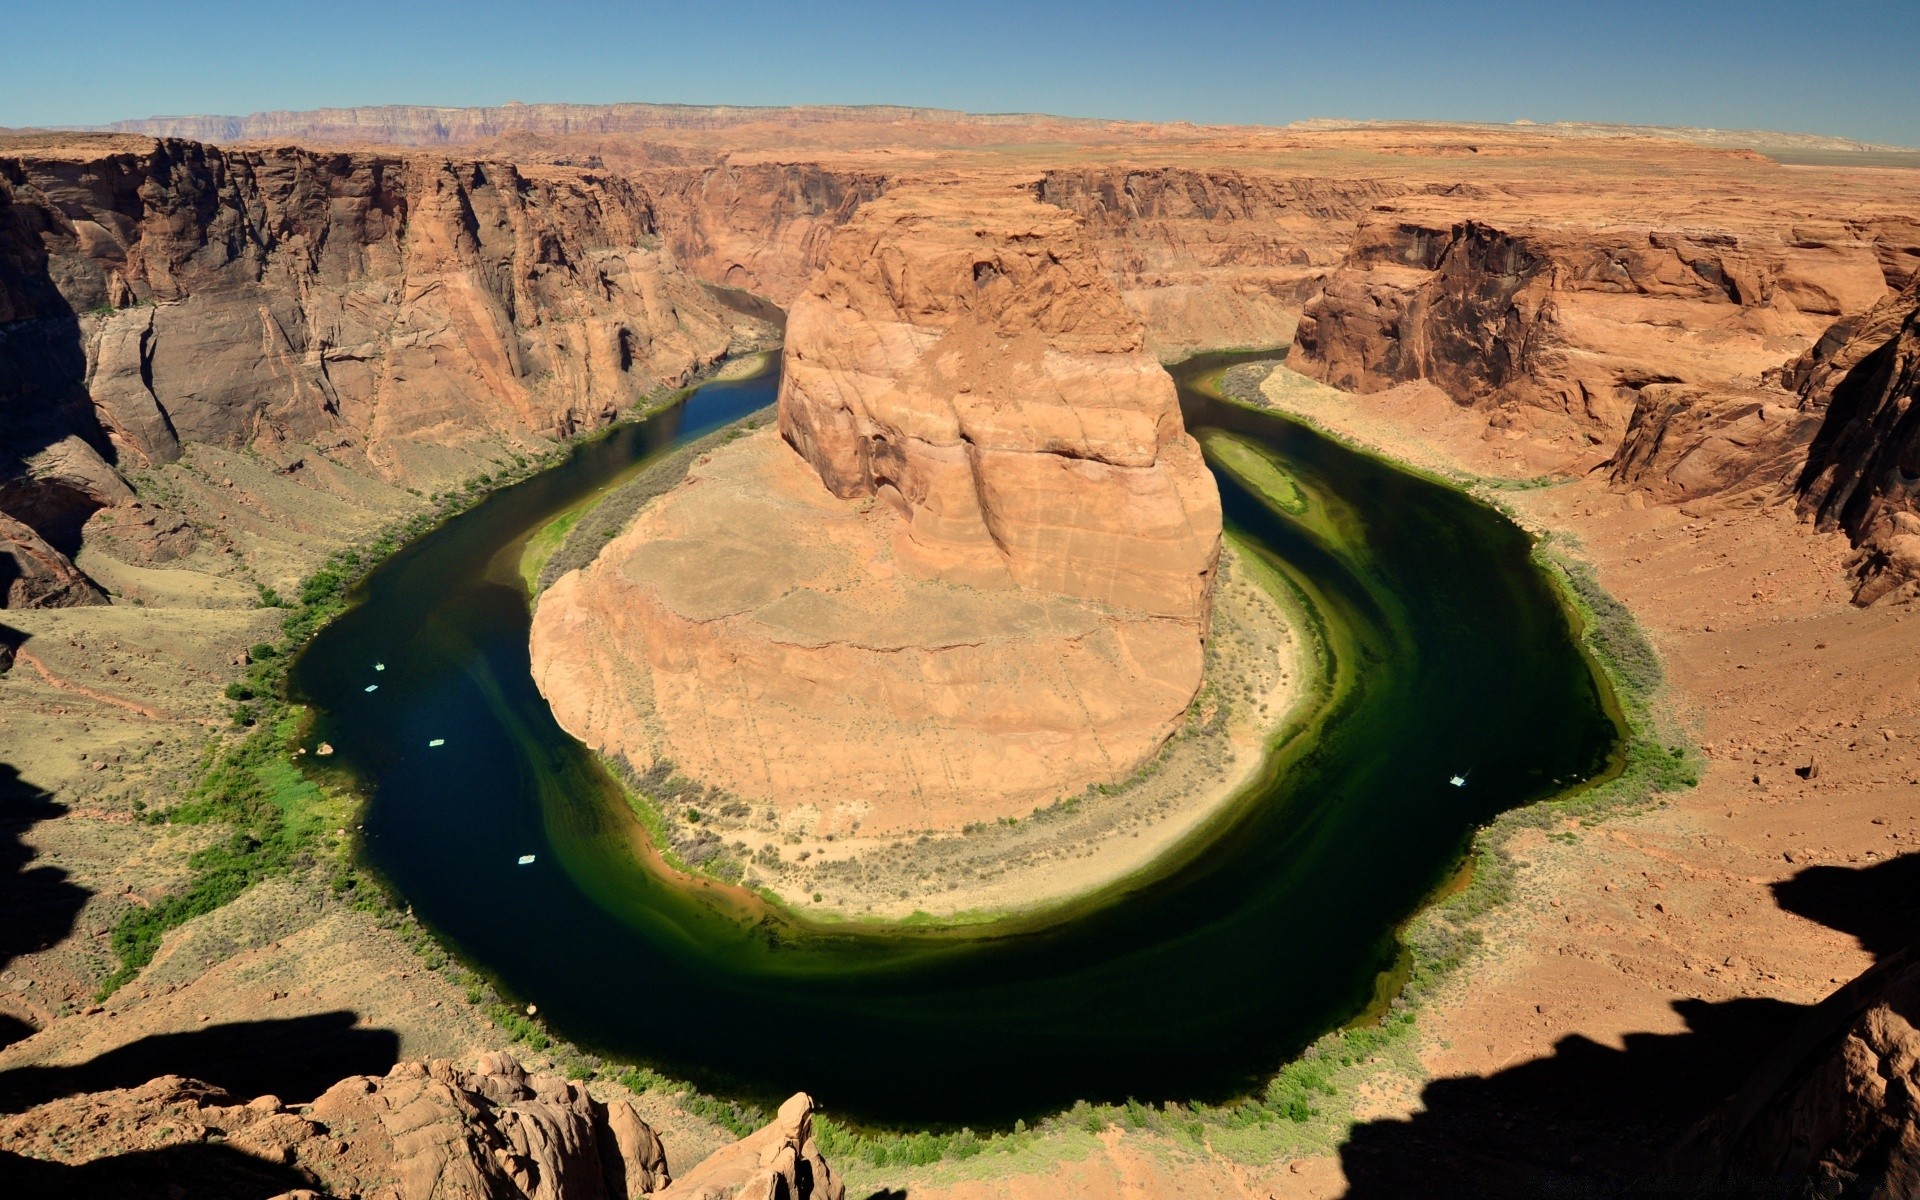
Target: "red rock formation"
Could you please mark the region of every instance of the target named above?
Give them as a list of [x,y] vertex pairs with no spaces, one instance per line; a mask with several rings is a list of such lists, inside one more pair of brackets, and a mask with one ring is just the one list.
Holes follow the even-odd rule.
[[858,821],[869,834],[944,828],[1011,815],[1134,771],[1174,732],[1197,688],[1221,521],[1217,491],[1180,419],[1173,384],[1145,348],[1140,327],[1088,250],[1079,221],[1021,191],[898,190],[870,203],[835,237],[827,266],[791,311],[780,404],[781,440],[757,433],[712,454],[583,570],[563,576],[540,600],[531,637],[535,677],[562,724],[589,744],[624,756],[643,773],[662,760],[700,781],[788,812],[808,807],[820,833]]
[[1807,448],[1820,424],[1820,416],[1803,410],[1797,395],[1775,386],[1750,388],[1651,383],[1643,388],[1610,470],[1614,485],[1643,492],[1658,502],[1677,503],[1752,491],[1765,500],[1781,499],[1803,467]]
[[1892,957],[1845,985],[1815,1008],[1797,1029],[1768,1055],[1747,1085],[1690,1135],[1674,1158],[1678,1170],[1727,1181],[1805,1180],[1808,1195],[1844,1195],[1886,1200],[1920,1195],[1920,1030],[1913,1021],[1920,1010],[1920,960],[1909,950]]
[[1146,351],[1142,331],[1094,259],[1077,222],[1058,210],[992,193],[933,188],[873,201],[835,239],[826,268],[792,308],[779,404],[781,431],[838,497],[877,495],[906,518],[895,549],[929,576],[984,586],[1018,585],[1106,602],[1118,608],[1191,621],[1203,616],[1219,540],[1218,497],[1195,444],[1184,432],[1172,381]]
[[795,1095],[783,1104],[772,1123],[735,1144],[717,1151],[658,1194],[658,1200],[772,1200],[784,1197],[793,1200],[842,1200],[845,1186],[834,1175],[814,1142],[811,1123],[812,1101],[806,1094]]
[[1149,345],[1164,359],[1205,348],[1281,346],[1291,342],[1300,307],[1342,257],[1356,223],[1378,201],[1439,187],[1386,179],[1303,177],[1241,170],[1140,165],[1050,170],[1037,183],[1039,197],[1085,218],[1100,259],[1122,288],[1122,296],[1147,327]]
[[785,305],[798,295],[825,260],[834,229],[848,221],[859,205],[881,194],[892,182],[886,174],[856,169],[833,169],[816,164],[783,162],[644,172],[638,177],[652,198],[663,238],[684,270],[710,282],[749,291]]
[[1345,261],[1302,313],[1294,366],[1346,391],[1373,392],[1413,379],[1430,379],[1461,404],[1493,408],[1496,422],[1592,445],[1596,461],[1608,458],[1626,430],[1640,390],[1651,384],[1721,385],[1756,376],[1820,334],[1835,318],[1869,307],[1887,284],[1875,247],[1864,239],[1830,244],[1768,235],[1697,234],[1659,229],[1526,224],[1503,227],[1472,220],[1445,222],[1381,215],[1361,224]]
[[591,426],[725,353],[740,319],[667,261],[647,198],[626,180],[585,171],[378,154],[323,154],[297,149],[225,151],[191,143],[102,139],[0,159],[0,508],[69,553],[91,514],[132,500],[114,467],[159,465],[179,458],[184,441],[235,447],[260,442],[308,443],[346,452],[391,481],[435,484],[472,470],[458,448],[508,444]]
[[[622,1094],[598,1100],[581,1084],[552,1075],[527,1073],[509,1054],[485,1054],[470,1068],[444,1060],[401,1061],[384,1077],[352,1076],[337,1083],[311,1104],[289,1107],[270,1095],[246,1101],[201,1082],[168,1075],[136,1088],[75,1095],[0,1120],[0,1186],[7,1194],[72,1196],[261,1195],[299,1179],[307,1187],[287,1195],[389,1198],[393,1200],[637,1200],[644,1195],[686,1200],[841,1200],[844,1190],[812,1141],[810,1098],[794,1095],[766,1128],[698,1163],[681,1182],[672,1180],[662,1142]],[[168,1153],[216,1147],[221,1155],[169,1157]]]
[[0,511],[0,608],[66,607],[107,602],[104,593],[65,556],[46,543],[34,530]]
[[1920,580],[1920,404],[1920,282],[1920,278],[1855,321],[1840,323],[1815,349],[1785,370],[1788,380],[1798,383],[1804,409],[1825,414],[1799,482],[1801,511],[1824,528],[1842,528],[1862,551],[1856,602],[1869,603],[1909,582]]

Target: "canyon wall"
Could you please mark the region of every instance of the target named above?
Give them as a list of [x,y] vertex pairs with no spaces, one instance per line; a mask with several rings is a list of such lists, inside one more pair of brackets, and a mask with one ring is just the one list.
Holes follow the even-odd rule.
[[1754,378],[1810,345],[1837,317],[1863,310],[1881,298],[1889,283],[1879,247],[1866,237],[1710,232],[1624,226],[1425,218],[1404,212],[1374,214],[1362,222],[1343,261],[1304,310],[1297,339],[1296,369],[1342,389],[1366,393],[1420,378],[1435,383],[1460,404],[1487,408],[1492,423],[1594,448],[1595,462],[1609,458],[1625,433],[1641,391],[1652,384],[1711,388]]
[[1048,170],[1036,184],[1039,199],[1076,213],[1087,221],[1101,261],[1118,282],[1124,299],[1146,325],[1150,346],[1165,360],[1205,348],[1281,346],[1291,342],[1300,307],[1341,259],[1357,222],[1377,203],[1415,191],[1474,189],[1469,185],[1426,185],[1387,179],[1300,176],[1247,170],[1140,165]]
[[[1356,221],[1377,201],[1414,192],[1463,189],[1463,185],[1415,185],[1377,179],[1304,177],[1266,172],[1167,166],[1102,166],[1048,169],[1034,176],[992,171],[1010,186],[1030,186],[1038,199],[1084,218],[1089,242],[1146,329],[1148,346],[1165,361],[1204,349],[1277,346],[1290,342],[1301,304],[1340,260]],[[790,304],[824,263],[833,232],[861,205],[895,186],[957,181],[945,170],[923,168],[914,174],[885,173],[861,166],[781,161],[635,171],[635,177],[653,198],[663,236],[680,264],[699,277]]]
[[561,723],[588,744],[625,757],[641,775],[670,769],[777,812],[798,831],[889,834],[1001,819],[1134,772],[1176,730],[1199,686],[1221,518],[1214,482],[1181,424],[1175,391],[1072,214],[1034,202],[1025,187],[898,189],[866,205],[833,239],[825,267],[790,311],[778,427],[745,436],[695,463],[683,485],[654,503],[587,568],[560,577],[538,603],[532,635],[534,675]]
[[[740,320],[661,252],[651,205],[631,182],[587,171],[373,154],[328,154],[296,149],[228,151],[188,142],[113,140],[0,156],[0,509],[65,557],[93,512],[137,504],[120,471],[173,462],[185,443],[312,449],[393,483],[439,486],[481,467],[487,455],[603,422],[661,386],[678,382],[725,352]],[[43,552],[11,538],[15,597]],[[75,595],[51,583],[24,587],[47,598]]]
[[1860,548],[1858,602],[1867,603],[1907,583],[1920,581],[1920,404],[1920,278],[1853,322],[1841,322],[1813,351],[1787,368],[1787,381],[1797,384],[1805,409],[1825,413],[1797,483],[1802,513],[1824,528],[1841,528]]
[[834,168],[815,163],[763,163],[640,172],[636,177],[652,198],[662,234],[678,265],[709,282],[753,292],[785,307],[824,264],[834,229],[850,220],[859,205],[879,195],[893,183],[888,174],[856,168]]

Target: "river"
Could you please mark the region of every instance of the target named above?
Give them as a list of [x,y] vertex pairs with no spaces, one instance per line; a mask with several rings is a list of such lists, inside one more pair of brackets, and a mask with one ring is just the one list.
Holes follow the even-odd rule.
[[1285,572],[1312,608],[1329,661],[1326,704],[1229,811],[1145,875],[1039,917],[954,930],[813,925],[719,885],[678,883],[646,865],[638,823],[594,757],[559,728],[529,677],[529,601],[517,567],[528,536],[557,514],[674,447],[773,402],[778,374],[702,387],[683,404],[578,447],[564,463],[501,491],[395,554],[356,590],[354,607],[322,631],[294,665],[293,692],[316,712],[310,739],[337,747],[332,766],[366,793],[363,858],[455,950],[518,1002],[535,1002],[554,1032],[608,1056],[645,1063],[714,1092],[766,1102],[804,1088],[833,1113],[883,1125],[1003,1126],[1085,1100],[1221,1100],[1254,1091],[1290,1054],[1363,1010],[1396,954],[1395,928],[1457,868],[1474,830],[1496,815],[1609,769],[1621,739],[1603,689],[1524,533],[1487,505],[1281,418],[1220,401],[1205,382],[1231,359],[1215,355],[1174,368],[1189,429],[1234,435],[1298,488],[1280,503],[1215,465],[1229,529]]

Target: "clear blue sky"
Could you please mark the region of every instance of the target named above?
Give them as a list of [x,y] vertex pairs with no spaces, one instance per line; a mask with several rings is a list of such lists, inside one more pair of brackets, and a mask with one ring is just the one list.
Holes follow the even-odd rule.
[[542,4],[328,0],[314,4],[97,0],[81,6],[6,0],[7,69],[0,76],[0,125],[102,122],[123,117],[385,103],[479,105],[505,102],[882,103],[1151,119],[1276,123],[1314,116],[1487,120],[1592,120],[1797,130],[1920,146],[1920,0],[1663,0],[1376,2],[1329,0],[959,3],[695,0],[672,4],[555,0]]

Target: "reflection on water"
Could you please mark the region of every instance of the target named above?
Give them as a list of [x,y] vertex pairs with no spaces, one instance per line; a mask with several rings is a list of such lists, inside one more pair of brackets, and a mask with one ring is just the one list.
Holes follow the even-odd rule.
[[[1004,1124],[1082,1099],[1219,1100],[1254,1089],[1286,1056],[1363,1009],[1394,956],[1393,930],[1457,863],[1474,829],[1502,810],[1604,769],[1618,739],[1594,679],[1520,530],[1479,502],[1346,449],[1280,417],[1230,406],[1182,384],[1187,423],[1258,448],[1297,490],[1271,504],[1218,471],[1228,525],[1278,566],[1312,603],[1332,664],[1329,700],[1316,723],[1272,761],[1243,803],[1155,874],[1039,920],[955,931],[866,931],[805,926],[718,886],[676,886],[640,863],[638,826],[599,765],[556,725],[529,677],[527,602],[515,568],[526,534],[641,460],[772,402],[776,377],[704,386],[684,407],[618,431],[412,545],[368,579],[359,606],[321,634],[296,667],[296,688],[319,712],[315,730],[369,791],[365,855],[425,921],[515,997],[536,1002],[557,1032],[607,1054],[646,1062],[712,1090],[773,1099],[804,1087],[835,1112],[878,1122]],[[1183,382],[1226,360],[1210,359],[1177,370]],[[387,663],[378,693],[363,692],[375,661]]]

